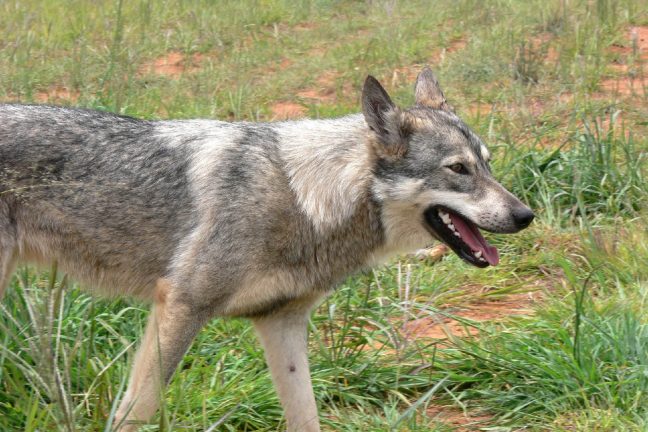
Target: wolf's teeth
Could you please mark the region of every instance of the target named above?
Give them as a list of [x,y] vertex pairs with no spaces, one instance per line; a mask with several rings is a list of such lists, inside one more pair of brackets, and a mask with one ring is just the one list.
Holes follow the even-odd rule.
[[474,256],[478,258],[481,258],[482,256],[482,251],[476,251],[478,252],[474,252]]
[[455,231],[454,230],[453,234],[458,237],[461,238],[461,236],[459,232]]
[[481,257],[480,256],[479,261],[485,262],[487,261],[483,258]]
[[449,225],[448,223],[448,227],[452,230],[455,231],[455,226],[451,223]]
[[439,213],[440,217],[444,223],[449,224],[451,223],[451,220],[449,214],[440,211]]

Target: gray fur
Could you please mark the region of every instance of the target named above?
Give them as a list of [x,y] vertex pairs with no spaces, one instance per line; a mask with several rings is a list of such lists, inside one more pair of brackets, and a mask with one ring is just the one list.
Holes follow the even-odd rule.
[[174,251],[173,245],[186,235],[192,224],[189,192],[186,180],[188,157],[187,150],[181,146],[170,147],[150,137],[154,127],[152,123],[105,113],[52,107],[7,105],[0,108],[0,198],[14,216],[12,227],[18,248],[39,260],[53,257],[37,256],[48,242],[64,267],[79,270],[76,276],[92,285],[124,284],[127,292],[137,295],[163,273]]
[[[162,376],[168,380],[180,358],[201,326],[213,316],[253,317],[286,411],[289,430],[318,430],[310,383],[302,328],[312,307],[349,275],[391,255],[429,244],[435,236],[423,219],[423,211],[434,204],[453,207],[484,229],[501,232],[516,232],[515,211],[526,208],[492,179],[483,142],[455,115],[439,102],[441,91],[431,72],[423,71],[416,88],[417,105],[404,111],[395,106],[379,82],[369,77],[363,91],[363,114],[337,119],[274,123],[232,123],[204,120],[151,122],[95,111],[42,106],[0,105],[0,290],[5,286],[16,262],[44,262],[56,258],[63,270],[106,295],[132,295],[153,301],[154,307],[118,418],[127,421],[148,418],[155,410]],[[464,163],[470,175],[451,174],[448,163]],[[274,337],[278,327],[293,336]],[[435,99],[437,109],[423,102]],[[134,430],[132,425],[124,424],[122,430]]]

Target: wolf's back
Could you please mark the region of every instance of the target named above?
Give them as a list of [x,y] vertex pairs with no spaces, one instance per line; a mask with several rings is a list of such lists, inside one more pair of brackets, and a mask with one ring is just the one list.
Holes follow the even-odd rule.
[[[0,204],[8,205],[14,215],[18,215],[24,230],[38,232],[40,237],[50,239],[56,248],[66,239],[75,238],[78,245],[83,244],[99,262],[120,269],[150,269],[148,273],[160,273],[170,258],[177,242],[187,233],[192,205],[187,177],[189,160],[182,146],[169,146],[155,134],[154,123],[96,111],[44,106],[0,105]],[[73,244],[57,249],[55,253],[71,262],[78,261]]]

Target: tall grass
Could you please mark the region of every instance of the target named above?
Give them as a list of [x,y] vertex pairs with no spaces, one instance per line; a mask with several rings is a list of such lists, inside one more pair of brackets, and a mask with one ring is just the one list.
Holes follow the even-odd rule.
[[[453,348],[444,352],[455,373],[473,385],[458,390],[458,398],[479,401],[481,406],[498,415],[500,423],[515,425],[545,425],[553,419],[567,427],[568,421],[562,417],[565,413],[597,411],[608,412],[633,430],[643,430],[648,424],[648,335],[648,315],[645,311],[648,292],[646,282],[635,282],[635,293],[629,298],[598,299],[587,291],[587,281],[592,279],[578,280],[574,274],[573,263],[563,261],[568,283],[573,291],[541,308],[533,318],[523,318],[507,325],[485,328],[485,334],[477,338],[456,340]],[[612,427],[601,430],[617,430]]]
[[603,126],[600,118],[585,122],[584,128],[558,148],[538,151],[518,150],[509,155],[512,190],[536,208],[541,209],[541,216],[549,225],[572,224],[580,217],[587,219],[592,217],[635,216],[645,209],[644,201],[647,196],[646,162],[648,158],[648,151],[642,147],[638,147],[632,134],[616,133],[613,125],[619,112],[612,114],[609,127]]

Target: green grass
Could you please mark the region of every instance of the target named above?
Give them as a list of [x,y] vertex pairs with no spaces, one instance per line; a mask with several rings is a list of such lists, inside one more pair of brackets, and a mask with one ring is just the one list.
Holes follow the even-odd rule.
[[[645,59],[628,38],[628,27],[648,24],[648,15],[641,0],[554,1],[438,1],[433,6],[423,1],[246,0],[239,2],[186,1],[35,2],[0,2],[0,101],[44,102],[66,104],[113,111],[146,118],[215,118],[235,120],[271,120],[275,102],[301,104],[309,117],[329,117],[359,111],[359,90],[367,72],[380,78],[397,101],[407,106],[413,100],[411,79],[423,63],[432,65],[457,112],[490,144],[497,178],[534,208],[539,216],[530,229],[514,236],[489,236],[501,251],[501,266],[484,270],[467,267],[452,255],[434,264],[406,258],[349,279],[313,314],[310,340],[313,381],[325,431],[451,431],[458,425],[438,408],[484,418],[464,427],[469,430],[648,431],[648,324],[647,99],[646,87],[628,95],[605,91],[604,80],[648,75]],[[53,267],[47,272],[21,268],[7,292],[0,311],[0,431],[103,431],[112,419],[147,315],[146,306],[129,300],[107,301],[84,294]],[[214,320],[200,333],[166,392],[161,412],[145,430],[277,430],[286,426],[252,327],[244,320]],[[406,329],[414,319],[435,320],[462,312],[463,307],[513,298],[528,292],[536,298],[532,314],[481,321],[459,318],[473,336],[444,340],[408,337]],[[186,65],[175,76],[155,73],[150,65],[170,51],[183,54]],[[305,89],[320,94],[321,100],[303,96]],[[627,74],[614,67],[616,61],[629,65]],[[613,44],[630,48],[627,54],[611,48]],[[489,109],[477,111],[470,108],[477,103]]]

